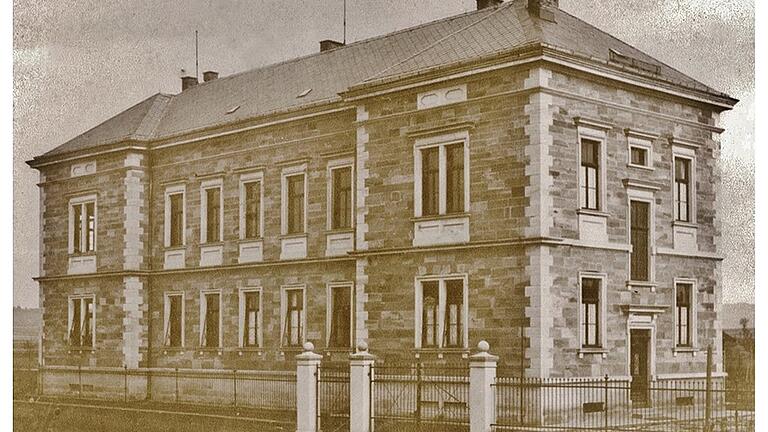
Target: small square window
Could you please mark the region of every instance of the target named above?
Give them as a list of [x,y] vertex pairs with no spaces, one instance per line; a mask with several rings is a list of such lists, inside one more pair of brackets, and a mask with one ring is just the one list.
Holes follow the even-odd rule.
[[648,166],[648,150],[644,148],[640,147],[630,147],[631,157],[631,164],[641,166]]

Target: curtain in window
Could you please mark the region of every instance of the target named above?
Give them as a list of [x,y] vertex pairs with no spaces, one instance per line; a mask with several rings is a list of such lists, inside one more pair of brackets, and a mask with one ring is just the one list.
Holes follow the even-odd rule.
[[600,286],[600,280],[586,278],[582,280],[582,323],[583,327],[582,336],[582,346],[593,347],[599,346],[599,308]]
[[85,228],[86,232],[85,241],[86,242],[85,247],[85,252],[91,252],[95,250],[95,238],[96,234],[95,219],[95,204],[92,202],[85,204]]
[[86,298],[82,300],[83,304],[82,308],[84,313],[82,313],[81,336],[81,345],[91,347],[93,344],[93,335],[92,337],[94,306],[92,298]]
[[333,212],[332,229],[338,229],[347,228],[351,227],[351,212],[352,202],[351,179],[351,167],[333,169],[333,181],[332,185],[333,191]]
[[181,346],[181,341],[182,299],[181,295],[172,295],[167,297],[168,303],[165,312],[165,345],[168,346],[177,347]]
[[445,321],[444,326],[443,347],[463,347],[463,280],[449,280],[445,282],[446,286],[446,296],[444,318]]
[[80,299],[73,299],[70,301],[71,315],[71,319],[69,335],[69,341],[70,345],[74,345],[79,346],[81,342],[80,343],[81,331],[81,303]]
[[688,222],[690,220],[689,209],[689,198],[690,168],[690,161],[682,158],[675,158],[675,216],[676,220]]
[[207,219],[206,238],[206,242],[217,242],[221,240],[220,235],[220,195],[221,191],[220,188],[211,188],[205,190],[206,194],[206,215]]
[[641,281],[647,281],[649,277],[648,259],[649,255],[649,204],[644,202],[631,201],[630,206],[630,223],[631,227],[630,231],[631,243],[632,247],[630,276],[632,280]]
[[203,346],[208,347],[219,347],[219,294],[207,294],[205,297],[206,306],[203,333],[204,337]]
[[286,177],[288,202],[287,211],[288,225],[287,223],[288,234],[304,233],[304,174]]
[[447,173],[446,178],[447,189],[446,194],[446,207],[448,213],[459,213],[464,212],[464,144],[454,144],[445,147]]
[[691,293],[692,285],[688,284],[677,284],[676,294],[677,324],[677,342],[678,346],[690,346],[690,319]]
[[248,292],[244,294],[245,299],[244,324],[243,346],[258,346],[258,325],[259,303],[259,292]]
[[422,347],[437,347],[439,298],[439,285],[438,281],[423,281],[422,286]]
[[288,346],[299,346],[302,342],[302,327],[303,291],[299,290],[290,290],[286,292],[286,301],[287,299],[284,335],[284,343]]
[[350,347],[350,320],[351,316],[350,303],[350,287],[336,287],[332,289],[332,304],[331,302],[332,312],[331,325],[329,339],[331,347]]
[[434,147],[421,150],[422,154],[422,215],[427,216],[439,214],[439,147]]
[[245,237],[249,239],[260,237],[260,218],[259,211],[260,213],[261,183],[259,182],[250,182],[244,184],[245,194]]
[[169,196],[170,204],[170,246],[174,247],[182,245],[183,239],[183,194],[177,193]]
[[83,252],[81,247],[82,237],[82,205],[78,204],[73,206],[73,248],[75,252]]
[[581,200],[581,208],[598,210],[599,205],[598,201],[599,181],[598,177],[599,169],[599,149],[600,143],[598,142],[584,139],[581,144],[581,168],[580,172]]

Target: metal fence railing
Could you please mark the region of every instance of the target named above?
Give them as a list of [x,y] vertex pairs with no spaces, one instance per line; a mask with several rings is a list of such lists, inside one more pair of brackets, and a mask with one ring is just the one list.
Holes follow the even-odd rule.
[[349,430],[350,396],[350,369],[348,363],[328,366],[324,365],[317,367],[316,386],[317,384],[317,400],[318,430],[327,431]]

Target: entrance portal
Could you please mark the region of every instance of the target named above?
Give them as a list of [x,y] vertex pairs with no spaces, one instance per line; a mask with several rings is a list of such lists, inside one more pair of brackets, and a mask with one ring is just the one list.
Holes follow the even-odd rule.
[[632,379],[631,386],[631,398],[633,405],[640,406],[646,406],[649,402],[649,353],[650,331],[643,329],[630,329],[630,367]]

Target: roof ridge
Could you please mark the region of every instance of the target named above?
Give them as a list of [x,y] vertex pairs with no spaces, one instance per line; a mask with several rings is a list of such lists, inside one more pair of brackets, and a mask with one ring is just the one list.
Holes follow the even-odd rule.
[[488,19],[503,10],[514,4],[514,1],[509,1],[504,3],[491,12],[471,23],[443,37],[432,43],[408,57],[386,68],[366,79],[362,82],[368,82],[380,77],[388,71],[415,58],[436,46],[446,40],[457,35],[474,26]]

